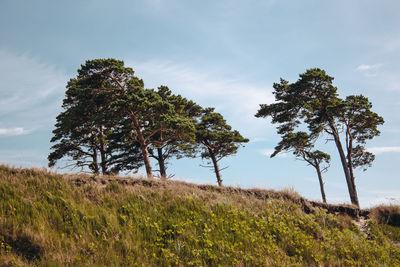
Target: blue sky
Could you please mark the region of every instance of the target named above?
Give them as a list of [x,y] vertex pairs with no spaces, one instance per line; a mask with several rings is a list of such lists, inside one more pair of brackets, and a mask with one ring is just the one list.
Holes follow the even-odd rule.
[[[299,74],[312,67],[323,68],[332,76],[341,96],[352,94],[365,94],[374,105],[373,110],[385,118],[385,124],[381,128],[382,135],[367,143],[369,150],[376,153],[376,159],[372,168],[365,172],[356,171],[356,180],[361,206],[366,207],[384,202],[400,204],[400,182],[397,165],[400,160],[400,25],[400,1],[277,1],[273,0],[235,1],[180,1],[176,0],[120,1],[46,1],[0,0],[0,162],[19,167],[31,166],[46,167],[50,144],[51,132],[61,105],[68,79],[75,76],[78,68],[87,59],[112,57],[123,60],[135,70],[136,75],[144,79],[147,88],[167,85],[174,91],[205,106],[214,106],[218,112],[222,113],[230,124],[251,140],[236,156],[221,161],[222,165],[231,166],[222,173],[225,185],[279,189],[291,187],[307,198],[320,200],[319,186],[313,168],[289,155],[269,159],[269,155],[280,138],[268,120],[254,118],[259,103],[273,103],[272,84],[282,77],[292,82],[296,81]],[[349,203],[346,185],[333,143],[322,143],[321,149],[333,155],[331,167],[325,175],[325,183],[328,202]],[[214,173],[199,166],[201,159],[172,161],[167,172],[176,174],[174,178],[199,183],[216,183]]]

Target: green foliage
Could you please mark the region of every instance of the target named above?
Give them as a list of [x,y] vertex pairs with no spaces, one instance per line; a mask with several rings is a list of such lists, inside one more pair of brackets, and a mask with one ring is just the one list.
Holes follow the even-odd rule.
[[137,170],[141,165],[140,160],[145,166],[148,177],[152,177],[152,169],[149,158],[149,150],[166,148],[170,154],[158,153],[163,166],[166,158],[170,155],[180,156],[187,147],[187,143],[195,143],[195,136],[194,117],[200,112],[201,108],[193,102],[171,92],[166,86],[159,87],[158,91],[151,89],[145,89],[143,81],[134,75],[134,71],[130,67],[125,67],[123,61],[110,58],[89,60],[79,69],[77,77],[70,80],[67,86],[66,96],[63,102],[63,111],[57,118],[56,128],[53,132],[55,136],[50,140],[55,143],[49,156],[49,166],[54,166],[58,160],[65,157],[72,160],[72,164],[66,166],[75,166],[89,169],[94,173],[108,174],[126,170]]
[[305,132],[289,132],[284,135],[279,143],[275,148],[274,153],[270,156],[273,157],[283,151],[291,151],[297,157],[305,161],[310,165],[314,167],[317,173],[320,185],[321,193],[323,202],[327,203],[326,199],[323,180],[322,177],[322,173],[327,171],[330,161],[330,155],[326,153],[319,150],[312,150],[314,146],[309,135]]
[[371,232],[369,238],[352,225],[344,227],[340,217],[317,210],[312,214],[305,214],[299,206],[293,202],[275,199],[259,200],[253,197],[232,193],[220,193],[216,191],[203,191],[187,185],[176,183],[166,183],[163,187],[123,186],[113,182],[104,187],[90,183],[77,187],[60,176],[43,171],[16,169],[0,166],[0,265],[20,265],[127,266],[303,266],[328,265],[393,266],[400,264],[400,250],[385,234],[379,225],[371,223]]
[[218,164],[218,161],[225,157],[236,154],[238,149],[243,143],[247,143],[250,139],[245,138],[237,131],[232,129],[232,127],[228,124],[221,114],[214,112],[214,108],[208,108],[204,109],[200,118],[196,125],[196,137],[197,143],[201,144],[203,148],[201,154],[202,158],[211,160],[215,172],[217,177],[217,181],[220,186],[222,185],[222,181]]
[[[289,134],[302,125],[307,126],[311,140],[315,140],[323,133],[330,135],[333,139],[338,150],[346,179],[352,204],[359,205],[354,176],[353,169],[357,167],[365,168],[371,165],[375,157],[372,153],[365,151],[365,142],[380,134],[377,127],[384,122],[383,118],[371,111],[372,105],[367,98],[361,95],[357,96],[348,96],[344,100],[338,97],[337,89],[332,83],[334,78],[326,74],[324,70],[313,68],[300,75],[300,79],[294,83],[290,83],[283,79],[278,83],[273,84],[276,102],[270,105],[262,104],[255,117],[272,117],[272,123],[278,123],[277,132],[283,136]],[[341,140],[344,134],[345,144],[343,148]]]
[[107,174],[111,172],[116,173],[122,170],[134,170],[141,166],[139,162],[140,156],[137,143],[129,142],[129,155],[125,152],[126,146],[122,147],[120,142],[115,141],[117,137],[122,139],[120,128],[121,119],[109,110],[115,98],[114,92],[118,89],[118,84],[129,81],[130,83],[143,84],[140,80],[133,76],[133,70],[125,67],[123,61],[112,59],[96,59],[86,61],[78,71],[77,77],[71,79],[68,83],[62,107],[65,110],[58,115],[51,142],[55,144],[51,147],[52,151],[49,155],[49,166],[54,166],[59,159],[66,158],[72,160],[72,163],[67,165],[90,169],[94,173]]
[[157,92],[165,102],[173,106],[174,115],[170,116],[168,124],[155,121],[152,123],[159,124],[160,130],[151,137],[150,141],[152,145],[149,149],[150,156],[156,159],[160,168],[159,172],[161,177],[166,178],[166,162],[171,158],[193,157],[196,153],[195,136],[195,129],[194,124],[195,120],[201,113],[202,108],[192,101],[185,98],[180,95],[174,95],[170,89],[166,86],[159,86]]

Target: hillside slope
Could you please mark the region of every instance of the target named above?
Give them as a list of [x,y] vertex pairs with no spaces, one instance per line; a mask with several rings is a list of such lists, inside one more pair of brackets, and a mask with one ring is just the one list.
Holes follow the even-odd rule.
[[360,230],[348,214],[328,213],[320,204],[307,201],[293,193],[229,188],[222,189],[211,186],[200,186],[179,182],[167,182],[117,178],[95,178],[83,175],[60,175],[32,169],[19,169],[0,166],[0,264],[11,266],[59,265],[98,266],[233,266],[258,266],[377,265],[400,266],[399,227],[376,223],[371,219]]

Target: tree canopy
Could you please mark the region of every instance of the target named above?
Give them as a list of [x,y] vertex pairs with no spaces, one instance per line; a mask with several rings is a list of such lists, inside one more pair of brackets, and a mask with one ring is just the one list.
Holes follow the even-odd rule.
[[[344,100],[338,97],[337,89],[332,83],[334,78],[326,74],[324,70],[313,68],[300,75],[300,79],[294,83],[290,83],[283,79],[273,85],[276,103],[268,105],[262,103],[255,117],[272,117],[272,123],[278,124],[277,130],[279,135],[284,135],[293,131],[301,125],[306,125],[310,133],[310,137],[314,139],[320,137],[322,133],[326,133],[332,137],[338,151],[345,176],[352,204],[359,206],[354,174],[354,167],[365,167],[371,164],[373,159],[373,155],[365,150],[364,144],[366,140],[371,139],[379,134],[377,127],[384,122],[383,118],[371,111],[372,105],[365,96],[349,96]],[[342,131],[345,131],[345,148],[342,144]]]
[[201,118],[196,125],[196,138],[198,143],[202,145],[203,148],[201,154],[202,159],[210,159],[215,172],[218,184],[221,186],[223,181],[220,172],[218,162],[225,157],[236,154],[238,149],[243,143],[247,143],[250,139],[245,138],[237,131],[232,129],[232,127],[226,123],[226,121],[221,114],[214,112],[214,108],[204,108]]
[[156,92],[161,96],[163,100],[172,105],[177,121],[181,125],[170,125],[170,127],[164,127],[156,134],[152,136],[151,141],[153,145],[149,150],[151,156],[157,160],[159,167],[160,177],[167,178],[166,169],[166,161],[173,157],[177,158],[186,157],[194,157],[196,152],[196,138],[194,125],[196,118],[200,116],[202,108],[194,102],[185,98],[180,95],[174,95],[170,89],[166,86],[160,86]]
[[323,180],[322,173],[327,171],[329,167],[330,159],[330,155],[326,153],[319,150],[313,150],[314,145],[309,135],[305,132],[299,131],[301,132],[289,132],[284,135],[279,143],[275,148],[275,150],[271,157],[275,156],[279,153],[283,151],[291,151],[298,158],[303,160],[315,168],[318,177],[322,199],[325,204],[327,202],[326,197]]
[[[69,80],[67,87],[66,96],[63,102],[63,110],[58,117],[53,134],[51,152],[49,156],[49,166],[54,166],[59,159],[68,158],[72,163],[68,165],[88,169],[96,174],[104,174],[117,173],[121,171],[135,171],[144,164],[148,178],[153,176],[153,169],[151,165],[150,157],[156,159],[159,167],[160,177],[166,178],[166,163],[169,158],[193,157],[198,155],[200,143],[208,148],[202,152],[202,158],[209,158],[216,162],[222,158],[236,153],[240,143],[249,141],[240,135],[238,131],[233,131],[220,114],[213,112],[212,108],[204,110],[194,102],[172,92],[167,86],[161,86],[156,89],[145,89],[143,81],[134,75],[133,69],[125,66],[123,61],[114,59],[96,59],[86,61],[78,70],[78,76]],[[218,171],[219,184],[223,184]]]
[[[114,86],[101,76],[94,74],[94,70],[105,69],[113,63],[118,65],[119,61],[109,60],[107,61],[87,61],[78,71],[78,77],[70,79],[67,85],[66,95],[63,101],[63,106],[64,111],[57,116],[57,120],[51,141],[55,144],[51,147],[52,151],[49,155],[49,166],[54,166],[58,160],[64,157],[69,157],[74,162],[66,166],[72,165],[83,168],[86,167],[95,173],[107,174],[111,172],[117,172],[122,169],[135,169],[141,165],[137,164],[127,163],[127,165],[117,160],[120,156],[116,147],[109,145],[110,141],[109,138],[119,121],[110,114],[108,110],[112,100],[112,91]],[[138,155],[131,153],[131,157],[135,157]]]

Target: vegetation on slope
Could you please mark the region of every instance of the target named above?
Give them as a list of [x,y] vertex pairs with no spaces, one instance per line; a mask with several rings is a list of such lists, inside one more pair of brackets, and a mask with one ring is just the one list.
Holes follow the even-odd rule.
[[[361,232],[346,216],[327,214],[323,209],[315,208],[312,213],[306,214],[297,202],[276,198],[260,199],[250,195],[220,190],[202,190],[198,187],[178,182],[159,182],[161,186],[153,187],[138,184],[124,186],[112,181],[104,185],[90,182],[91,178],[82,176],[87,182],[78,186],[65,176],[32,169],[15,169],[0,165],[0,261],[2,265],[63,265],[100,266],[104,265],[159,266],[236,266],[329,265],[383,265],[394,266],[400,264],[399,234],[389,234],[388,226],[370,221],[368,233]],[[390,226],[397,231],[398,227]]]

